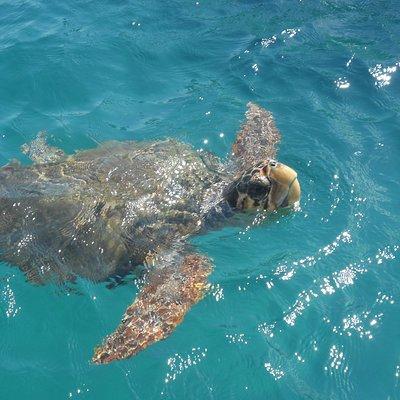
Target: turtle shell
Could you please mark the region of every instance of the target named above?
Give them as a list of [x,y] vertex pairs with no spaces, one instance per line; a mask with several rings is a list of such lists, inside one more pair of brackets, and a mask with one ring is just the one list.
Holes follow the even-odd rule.
[[127,273],[133,266],[143,263],[147,257],[161,247],[166,247],[176,240],[199,230],[204,209],[204,202],[208,195],[222,180],[221,165],[216,158],[203,155],[187,145],[173,140],[155,142],[108,142],[97,148],[80,152],[56,162],[23,167],[18,165],[3,167],[0,171],[0,258],[20,267],[32,281],[42,282],[52,278],[63,281],[77,275],[98,281],[113,275]]

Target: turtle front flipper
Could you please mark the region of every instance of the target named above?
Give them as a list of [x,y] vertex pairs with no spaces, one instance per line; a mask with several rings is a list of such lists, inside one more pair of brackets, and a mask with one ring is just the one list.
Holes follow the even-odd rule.
[[102,345],[96,348],[92,361],[97,364],[103,364],[133,356],[153,343],[163,339],[170,335],[178,324],[182,321],[189,309],[202,298],[208,287],[207,278],[212,269],[210,261],[205,257],[195,253],[191,253],[182,256],[166,257],[158,262],[158,267],[147,275],[146,283],[132,305],[128,307],[119,326],[116,331],[107,337]]
[[277,148],[281,138],[280,133],[276,127],[272,114],[263,108],[253,103],[249,102],[247,105],[246,120],[238,133],[232,148],[233,158],[238,166],[239,170],[243,171],[253,167],[262,161],[267,159],[276,158]]

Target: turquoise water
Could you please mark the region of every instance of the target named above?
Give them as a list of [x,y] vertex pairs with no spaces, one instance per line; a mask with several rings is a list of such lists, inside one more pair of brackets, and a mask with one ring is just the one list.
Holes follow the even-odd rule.
[[400,146],[400,5],[398,1],[197,1],[71,1],[56,2],[0,0],[0,164],[15,157],[28,164],[18,147],[46,129],[51,143],[71,152],[111,139],[153,139],[171,136],[226,157],[250,99],[272,110],[283,137],[279,158],[298,170],[303,190],[301,210],[290,215],[275,216],[240,227],[230,227],[193,239],[201,251],[211,256],[215,264],[210,295],[193,308],[171,338],[154,345],[132,359],[98,367],[89,363],[93,347],[113,329],[136,292],[131,282],[112,289],[80,279],[70,293],[51,285],[38,287],[27,283],[18,268],[0,264],[0,399],[400,399],[400,293],[399,284],[400,173],[398,161]]

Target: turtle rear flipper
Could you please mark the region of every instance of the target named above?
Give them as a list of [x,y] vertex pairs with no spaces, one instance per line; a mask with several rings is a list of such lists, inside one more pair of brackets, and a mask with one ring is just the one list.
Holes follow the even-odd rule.
[[60,149],[56,147],[50,146],[47,142],[46,137],[46,133],[42,131],[37,134],[36,138],[29,143],[26,143],[21,146],[21,151],[31,159],[35,163],[40,164],[49,163],[53,163],[61,160],[66,157],[65,153]]
[[190,308],[202,298],[208,287],[207,278],[212,270],[210,260],[196,253],[191,253],[168,261],[162,259],[160,267],[149,273],[147,277],[147,282],[132,305],[128,307],[119,326],[116,331],[107,337],[102,345],[96,348],[92,361],[97,364],[104,364],[112,361],[131,357],[151,344],[165,338],[171,334],[175,328],[182,320]]
[[246,120],[238,134],[232,148],[233,157],[240,170],[243,171],[253,167],[262,161],[267,159],[276,158],[277,148],[281,138],[280,133],[276,127],[272,114],[263,108],[253,103],[247,103]]

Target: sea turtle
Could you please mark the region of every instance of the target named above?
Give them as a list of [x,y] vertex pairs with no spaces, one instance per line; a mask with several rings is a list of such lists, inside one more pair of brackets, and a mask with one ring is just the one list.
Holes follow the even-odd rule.
[[187,311],[202,298],[208,287],[207,278],[212,269],[210,260],[186,242],[189,236],[228,222],[235,212],[250,208],[272,210],[293,205],[300,198],[300,187],[295,170],[275,160],[277,147],[280,137],[271,113],[255,104],[249,102],[246,118],[233,146],[231,158],[226,163],[207,152],[194,150],[191,146],[174,140],[107,142],[96,148],[66,155],[61,150],[47,146],[43,133],[33,142],[22,149],[34,162],[31,166],[21,166],[17,161],[0,168],[0,259],[20,268],[31,282],[44,283],[50,280],[61,282],[69,281],[78,276],[101,282],[116,275],[122,276],[140,266],[145,267],[143,285],[133,304],[128,307],[119,326],[94,352],[93,362],[101,364],[132,356],[152,343],[167,337],[182,320]]

